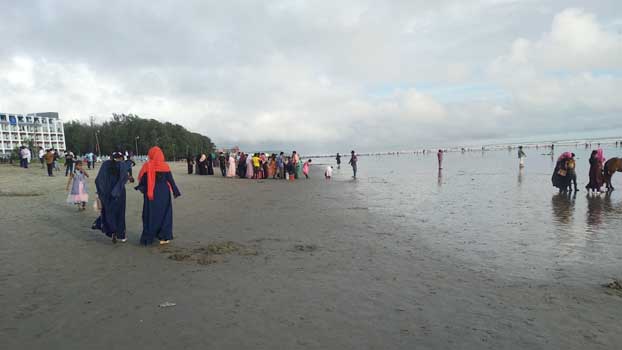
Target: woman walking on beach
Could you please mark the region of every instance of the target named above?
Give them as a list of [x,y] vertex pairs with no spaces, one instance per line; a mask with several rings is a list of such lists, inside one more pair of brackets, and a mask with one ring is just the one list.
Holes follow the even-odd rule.
[[165,162],[165,158],[161,149],[157,146],[151,148],[148,153],[148,161],[144,163],[139,173],[139,184],[135,189],[143,193],[144,201],[142,214],[143,228],[140,240],[141,244],[147,245],[152,244],[154,239],[157,238],[161,244],[168,244],[173,238],[173,222],[171,190],[175,199],[181,195],[181,194],[172,176],[169,165]]
[[587,190],[595,193],[599,192],[604,183],[603,178],[603,166],[605,159],[603,154],[603,150],[600,148],[597,150],[592,151],[589,161],[590,165],[589,176],[589,182],[586,186]]
[[115,244],[119,238],[122,242],[126,242],[126,224],[125,220],[126,202],[126,195],[125,186],[128,180],[129,174],[129,165],[124,159],[124,155],[120,152],[113,152],[112,159],[104,162],[101,166],[95,181],[98,198],[101,205],[100,210],[100,215],[91,227],[101,231],[112,239]]
[[227,177],[233,178],[236,174],[236,164],[234,154],[230,154],[229,157],[229,166],[227,170]]
[[[70,192],[67,199],[67,203],[77,205],[79,210],[82,211],[86,209],[86,205],[88,201],[88,194],[87,179],[89,176],[87,172],[83,170],[83,164],[80,160],[75,163],[75,169],[70,175],[69,181],[67,183],[66,190]],[[71,186],[71,192],[70,189],[70,184]]]

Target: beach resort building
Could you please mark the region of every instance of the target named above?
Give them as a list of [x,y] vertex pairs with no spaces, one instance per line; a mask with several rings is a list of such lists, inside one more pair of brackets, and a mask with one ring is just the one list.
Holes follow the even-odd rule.
[[63,152],[66,148],[65,143],[64,128],[57,112],[48,112],[28,114],[16,114],[0,112],[0,157],[5,157],[9,155],[14,148],[27,144],[32,141],[35,153],[39,146],[45,149],[53,148]]

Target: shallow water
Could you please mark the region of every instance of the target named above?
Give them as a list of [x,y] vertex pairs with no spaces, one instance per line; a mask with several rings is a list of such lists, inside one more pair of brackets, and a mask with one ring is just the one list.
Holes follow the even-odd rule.
[[[397,235],[400,245],[414,237],[417,244],[424,244],[441,255],[462,260],[479,270],[497,272],[509,277],[543,280],[560,280],[567,284],[601,283],[608,278],[618,276],[622,271],[622,174],[614,175],[613,185],[621,188],[609,195],[587,195],[584,187],[587,182],[589,151],[581,147],[568,150],[577,154],[578,193],[569,195],[559,194],[550,181],[557,155],[566,150],[557,150],[555,158],[545,154],[550,150],[527,149],[526,168],[519,170],[516,151],[446,153],[442,172],[438,172],[436,154],[361,157],[359,161],[359,179],[353,184],[367,201],[370,213],[388,234]],[[336,172],[335,181],[350,181],[351,169],[346,165]],[[622,149],[610,148],[604,150],[607,157],[622,155]]]

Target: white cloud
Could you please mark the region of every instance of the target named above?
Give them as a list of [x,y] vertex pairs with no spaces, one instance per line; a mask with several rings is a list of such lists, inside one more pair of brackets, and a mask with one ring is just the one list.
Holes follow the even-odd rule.
[[551,0],[547,2],[499,0],[421,2],[417,1],[294,1],[210,3],[190,0],[179,3],[109,1],[106,5],[65,0],[56,2],[24,0],[12,6],[0,25],[3,55],[0,59],[0,109],[13,112],[57,110],[67,119],[110,116],[115,111],[173,121],[211,136],[218,144],[281,146],[323,151],[356,146],[370,149],[393,146],[401,149],[430,144],[531,132],[537,123],[543,132],[554,128],[558,133],[560,122],[571,116],[575,122],[567,128],[580,128],[593,121],[616,123],[612,116],[621,111],[622,50],[619,15],[622,5],[614,0],[587,4],[585,9],[565,9],[567,1]]

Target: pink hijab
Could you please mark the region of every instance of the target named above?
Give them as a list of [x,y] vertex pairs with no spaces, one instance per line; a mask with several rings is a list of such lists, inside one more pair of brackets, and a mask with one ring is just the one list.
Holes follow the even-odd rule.
[[567,152],[562,153],[558,159],[558,161],[560,161],[564,159],[568,159],[572,158],[572,153],[567,151]]
[[605,158],[603,153],[603,149],[601,148],[600,147],[597,151],[596,159],[600,162],[603,163],[605,162]]

